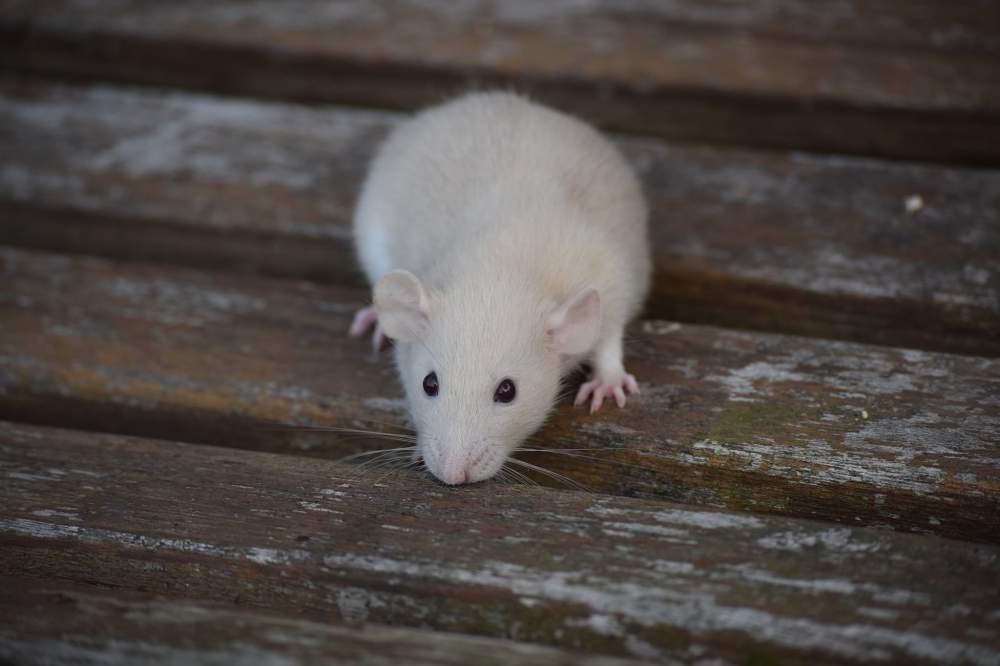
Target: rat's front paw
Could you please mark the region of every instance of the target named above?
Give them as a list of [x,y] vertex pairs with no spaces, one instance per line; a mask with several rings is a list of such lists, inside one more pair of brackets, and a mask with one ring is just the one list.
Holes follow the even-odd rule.
[[349,329],[349,334],[353,337],[359,337],[365,334],[368,330],[374,326],[374,330],[372,340],[373,347],[376,352],[380,351],[388,345],[388,339],[383,333],[377,321],[377,313],[374,306],[369,306],[359,310],[356,314]]
[[619,408],[626,406],[626,395],[639,393],[639,388],[634,376],[622,370],[614,373],[596,373],[594,379],[583,384],[577,394],[573,405],[578,406],[590,399],[590,413],[592,414],[599,410],[603,404],[605,397],[612,396]]

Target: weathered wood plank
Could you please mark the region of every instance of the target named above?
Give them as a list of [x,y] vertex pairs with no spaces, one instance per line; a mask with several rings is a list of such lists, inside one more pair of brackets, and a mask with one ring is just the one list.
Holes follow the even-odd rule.
[[308,621],[248,610],[232,604],[177,601],[129,591],[103,589],[49,579],[0,577],[0,662],[28,665],[175,664],[187,666],[348,664],[362,666],[401,663],[417,666],[530,665],[636,666],[643,662],[570,652],[527,643],[368,624],[357,626]]
[[487,483],[454,489],[405,474],[386,484],[326,461],[4,424],[0,426],[0,545],[0,575],[37,576],[185,598],[223,601],[312,619],[361,620],[495,636],[607,654],[626,654],[685,663],[779,663],[996,664],[1000,656],[1000,551],[996,547],[791,519],[697,510],[679,505]]
[[[648,311],[652,317],[983,355],[1000,356],[1000,276],[995,259],[1000,253],[1000,172],[893,164],[872,161],[670,146],[656,141],[623,138],[621,144],[643,176],[652,207],[654,253],[658,273]],[[192,95],[135,93],[111,88],[85,89],[9,81],[0,86],[0,144],[5,156],[0,168],[0,241],[65,252],[80,252],[358,284],[348,223],[356,194],[373,148],[398,115],[346,109],[314,110],[295,106],[238,102]],[[905,211],[904,200],[920,194],[925,207],[913,215]]]
[[[645,321],[631,329],[627,357],[643,391],[625,410],[608,409],[592,417],[563,404],[538,438],[548,447],[594,447],[596,459],[547,454],[532,458],[597,490],[623,495],[652,496],[738,509],[822,518],[848,524],[875,524],[983,541],[1000,540],[1000,361]],[[353,310],[364,302],[363,292],[307,284],[7,250],[0,258],[0,417],[180,440],[334,457],[374,446],[328,433],[270,430],[261,425],[270,422],[394,429],[405,423],[404,406],[390,360],[372,358],[366,343],[344,337]]]
[[575,2],[519,3],[438,0],[375,5],[364,0],[331,4],[317,0],[276,3],[237,0],[201,5],[151,0],[119,0],[96,11],[86,0],[49,1],[6,0],[0,4],[0,41],[4,66],[22,71],[310,100],[414,107],[471,84],[518,85],[607,125],[676,138],[912,158],[997,164],[1000,159],[1000,75],[995,65],[1000,49],[1000,14],[992,0],[947,3],[937,0],[845,1],[833,9],[802,0],[761,3],[701,2],[579,3]]

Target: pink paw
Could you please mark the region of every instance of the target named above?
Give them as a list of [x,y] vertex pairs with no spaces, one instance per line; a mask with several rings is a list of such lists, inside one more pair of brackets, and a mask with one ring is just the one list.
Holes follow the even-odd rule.
[[590,413],[592,414],[599,410],[603,404],[605,397],[612,396],[620,409],[626,405],[626,396],[630,394],[639,394],[639,388],[634,376],[622,371],[604,379],[599,376],[594,379],[583,384],[580,388],[575,398],[574,405],[578,406],[590,399]]
[[380,351],[388,346],[388,339],[383,333],[377,321],[377,313],[373,305],[359,310],[356,314],[349,329],[349,334],[353,337],[359,337],[364,335],[368,330],[374,326],[372,341],[373,348],[376,352]]

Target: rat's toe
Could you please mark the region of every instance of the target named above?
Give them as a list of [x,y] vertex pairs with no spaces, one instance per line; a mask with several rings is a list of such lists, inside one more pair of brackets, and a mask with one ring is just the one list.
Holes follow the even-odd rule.
[[373,348],[375,352],[379,352],[387,348],[389,344],[389,340],[382,330],[380,325],[376,323],[372,339]]
[[377,321],[377,313],[374,306],[368,306],[357,311],[349,328],[349,335],[353,337],[358,337],[365,334]]
[[574,402],[576,406],[583,405],[590,397],[590,413],[594,413],[601,408],[606,397],[612,397],[619,408],[623,408],[626,404],[628,395],[640,393],[638,384],[633,375],[623,372],[621,375],[603,379],[597,378],[584,383],[579,389]]
[[574,400],[574,406],[579,406],[585,403],[591,395],[598,384],[597,380],[591,380],[581,385]]
[[599,386],[594,390],[590,408],[590,414],[594,414],[601,409],[606,393],[606,388],[603,386]]

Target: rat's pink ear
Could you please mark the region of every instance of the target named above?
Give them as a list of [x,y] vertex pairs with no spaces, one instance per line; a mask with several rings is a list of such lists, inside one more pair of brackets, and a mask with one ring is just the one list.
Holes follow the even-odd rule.
[[601,321],[599,292],[593,288],[585,288],[556,308],[549,316],[547,323],[546,337],[549,348],[563,355],[581,354],[592,349],[599,335]]
[[383,276],[374,287],[374,303],[382,331],[390,338],[401,341],[412,341],[425,335],[428,323],[429,303],[425,290],[416,276],[406,270],[394,270]]

